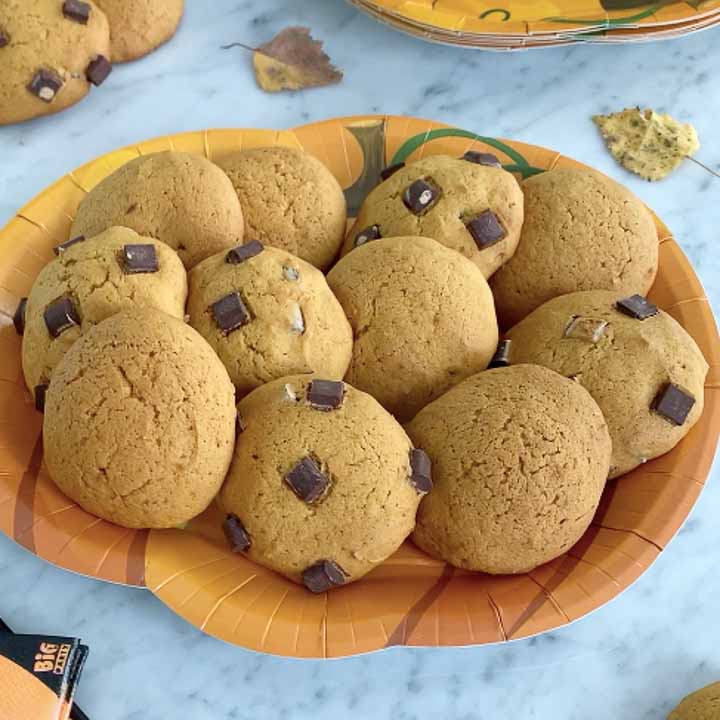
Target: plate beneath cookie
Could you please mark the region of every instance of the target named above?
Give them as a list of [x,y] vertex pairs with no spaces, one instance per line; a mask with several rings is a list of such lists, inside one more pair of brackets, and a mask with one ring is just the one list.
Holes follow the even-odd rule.
[[306,149],[326,164],[343,186],[352,215],[387,165],[440,152],[460,156],[469,150],[491,151],[520,179],[555,167],[579,165],[551,150],[516,142],[489,138],[429,121],[405,117],[371,116],[334,119],[289,130],[206,130],[163,137],[110,153],[63,177],[24,207],[0,234],[0,530],[32,552],[58,566],[102,580],[147,588],[178,614],[207,633],[246,648],[280,655],[316,658],[348,656],[394,646],[455,646],[501,642],[544,632],[576,620],[617,596],[650,566],[685,521],[706,481],[720,432],[720,354],[716,324],[700,282],[667,227],[656,217],[661,269],[649,298],[677,319],[695,339],[711,366],[705,386],[705,411],[700,421],[673,451],[608,484],[597,515],[581,541],[562,557],[525,575],[495,577],[460,571],[428,557],[409,541],[363,580],[318,596],[231,552],[222,537],[220,512],[213,506],[182,530],[135,531],[115,526],[86,513],[62,494],[51,481],[44,466],[41,435],[42,419],[23,384],[19,340],[11,320],[21,297],[26,296],[38,271],[53,258],[52,247],[66,240],[76,209],[85,194],[114,169],[140,154],[169,149],[199,153],[214,161],[246,147],[285,145]]

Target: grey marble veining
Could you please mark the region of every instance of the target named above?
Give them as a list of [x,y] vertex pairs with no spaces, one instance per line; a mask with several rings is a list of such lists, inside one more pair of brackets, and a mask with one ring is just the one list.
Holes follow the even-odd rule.
[[[420,115],[490,135],[509,137],[548,146],[595,166],[629,185],[664,218],[697,268],[713,305],[720,308],[720,254],[716,248],[720,218],[720,182],[688,162],[666,182],[650,185],[624,173],[606,153],[589,116],[641,103],[694,122],[704,145],[700,157],[716,167],[720,160],[720,103],[716,75],[720,62],[720,34],[711,31],[678,42],[632,47],[576,47],[513,55],[484,54],[425,44],[379,25],[339,0],[188,0],[188,12],[177,38],[146,60],[117,68],[106,84],[79,106],[58,116],[0,130],[0,224],[52,180],[103,152],[153,136],[190,129],[237,126],[282,128],[331,116],[377,112]],[[18,629],[80,635],[92,646],[79,701],[94,720],[162,720],[179,717],[207,720],[371,718],[375,720],[477,719],[660,720],[685,692],[720,678],[720,628],[715,616],[720,589],[720,555],[717,551],[720,491],[711,480],[686,526],[640,581],[612,603],[575,624],[539,638],[493,647],[421,650],[398,649],[352,659],[324,662],[287,660],[250,653],[206,637],[167,610],[147,592],[100,583],[53,568],[0,536],[0,614]],[[288,24],[309,24],[346,75],[343,85],[296,94],[264,95],[255,86],[247,53],[218,48],[235,40],[256,46]]]

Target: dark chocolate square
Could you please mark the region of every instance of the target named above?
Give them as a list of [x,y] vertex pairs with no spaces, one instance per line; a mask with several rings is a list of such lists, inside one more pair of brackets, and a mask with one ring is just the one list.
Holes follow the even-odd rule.
[[78,235],[58,245],[53,248],[55,255],[59,255],[75,244],[82,242],[86,239],[84,235]]
[[149,243],[147,244],[130,244],[124,245],[122,255],[122,265],[123,271],[127,274],[138,274],[155,273],[159,271],[159,262],[157,256],[156,248],[154,244]]
[[488,366],[488,369],[503,367],[506,367],[510,365],[510,352],[512,341],[510,340],[502,340],[498,345],[495,353]]
[[284,480],[293,491],[299,499],[309,504],[315,503],[325,495],[330,486],[330,481],[322,472],[317,462],[310,456],[306,456],[285,475]]
[[13,324],[18,335],[22,336],[24,332],[27,303],[28,299],[26,298],[22,298],[17,307],[13,317]]
[[501,168],[502,166],[498,158],[494,154],[475,151],[468,151],[463,155],[462,159],[469,162],[485,166]]
[[380,225],[374,224],[356,233],[353,243],[354,247],[359,247],[373,240],[379,239],[382,237],[379,226]]
[[104,55],[99,55],[93,60],[92,60],[86,69],[86,77],[89,82],[95,86],[100,86],[112,72],[112,64]]
[[428,493],[432,488],[431,460],[425,451],[421,449],[412,449],[410,452],[410,464],[411,470],[410,481],[416,491],[422,494]]
[[682,426],[685,422],[696,401],[695,397],[690,393],[679,386],[672,383],[667,383],[656,396],[652,404],[651,409],[674,425],[678,426]]
[[403,191],[402,199],[404,204],[415,215],[422,215],[432,208],[440,198],[441,194],[441,190],[430,181],[423,179],[417,179]]
[[228,514],[223,524],[223,530],[233,552],[245,552],[251,547],[251,538],[241,521],[236,515],[232,513]]
[[66,296],[62,296],[51,303],[45,308],[44,315],[45,324],[51,336],[56,338],[65,331],[74,326],[79,326],[81,322],[72,300]]
[[658,307],[639,294],[636,294],[629,297],[617,301],[616,308],[621,312],[631,317],[642,321],[658,314]]
[[345,392],[345,387],[343,382],[333,381],[319,379],[311,381],[307,395],[308,401],[313,408],[326,411],[336,409],[342,406]]
[[36,72],[27,88],[30,92],[46,103],[51,103],[54,99],[57,93],[62,87],[64,83],[60,75],[53,70],[48,68],[39,68]]
[[381,171],[380,176],[383,181],[387,180],[389,178],[405,166],[405,162],[399,162],[386,167]]
[[322,560],[303,570],[302,577],[303,583],[307,589],[314,593],[321,593],[344,584],[348,577],[347,573],[333,560]]
[[41,384],[34,387],[34,401],[36,410],[40,412],[44,412],[45,406],[46,395],[48,387],[48,384]]
[[80,0],[65,0],[62,7],[63,14],[66,18],[84,25],[88,23],[91,11],[91,6],[87,3]]
[[258,255],[263,251],[264,247],[258,240],[253,240],[231,249],[226,255],[226,262],[232,264],[239,264],[249,259]]
[[483,250],[492,246],[505,238],[507,234],[505,230],[495,214],[490,210],[485,210],[473,219],[466,223],[466,227],[476,244],[479,250]]
[[222,298],[213,304],[210,309],[217,325],[226,335],[249,323],[252,319],[251,315],[238,292],[234,292]]

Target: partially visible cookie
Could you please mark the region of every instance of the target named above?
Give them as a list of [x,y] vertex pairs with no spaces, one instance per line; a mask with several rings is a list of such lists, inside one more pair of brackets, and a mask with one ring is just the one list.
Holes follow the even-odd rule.
[[3,0],[0,4],[0,76],[0,126],[58,112],[77,103],[85,97],[93,84],[100,85],[111,71],[109,29],[107,19],[104,14],[93,2],[76,0]]
[[400,237],[373,241],[345,256],[328,274],[328,283],[340,302],[353,328],[355,339],[352,358],[346,377],[349,383],[371,394],[402,421],[408,420],[426,404],[466,377],[486,368],[497,346],[498,332],[491,291],[480,269],[469,260],[429,238]]
[[113,62],[124,62],[142,57],[166,42],[174,35],[182,17],[184,9],[184,0],[95,0],[107,15],[110,26],[111,52]]
[[109,521],[131,528],[168,528],[187,522],[206,508],[218,492],[232,458],[236,416],[233,387],[220,360],[201,336],[184,322],[156,310],[142,309],[116,314],[90,329],[68,352],[58,366],[47,394],[43,431],[44,457],[51,478],[64,493],[87,511]]
[[413,539],[427,553],[464,569],[498,574],[527,572],[567,551],[584,534],[597,508],[607,478],[611,451],[608,429],[599,407],[580,385],[545,368],[528,364],[485,371],[465,380],[422,410],[406,428],[412,440],[427,452],[432,462],[434,490],[421,504]]
[[487,278],[512,257],[517,246],[523,221],[523,195],[513,175],[505,171],[495,156],[470,154],[466,160],[443,155],[429,156],[399,169],[370,193],[364,201],[355,224],[343,245],[343,254],[378,237],[421,236],[432,238],[449,248],[460,253],[477,265]]
[[265,244],[286,250],[310,263],[321,270],[326,270],[337,256],[346,228],[346,203],[342,189],[330,171],[314,156],[294,148],[278,146],[252,149],[229,156],[219,163],[231,179],[243,208],[246,237],[259,240]]
[[230,472],[218,499],[226,514],[225,531],[232,548],[318,593],[357,580],[392,554],[412,531],[420,498],[431,489],[431,471],[425,454],[414,450],[404,430],[372,397],[342,382],[330,382],[315,376],[292,376],[269,382],[251,393],[238,404],[239,435]]
[[36,404],[42,406],[42,394],[49,383],[57,364],[82,333],[111,315],[133,308],[151,307],[182,319],[187,292],[186,272],[178,256],[171,248],[152,238],[142,237],[127,228],[114,227],[93,238],[77,240],[58,247],[58,256],[41,271],[34,283],[25,307],[22,352],[23,370],[27,386],[36,397]]
[[704,386],[708,365],[694,340],[676,320],[640,296],[626,297],[612,291],[588,291],[565,295],[546,302],[508,332],[511,362],[543,365],[565,376],[575,378],[594,398],[604,413],[613,442],[611,477],[622,475],[648,460],[670,451],[690,430],[702,414],[704,402]]
[[716,720],[720,719],[720,682],[716,682],[692,693],[683,699],[681,703],[669,714],[668,720]]
[[229,179],[216,165],[201,156],[182,152],[167,151],[140,156],[123,165],[95,186],[80,204],[71,231],[71,237],[78,235],[93,236],[112,226],[128,227],[143,235],[153,237],[174,248],[188,269],[204,259],[224,249],[229,249],[242,241],[244,229],[242,209]]
[[350,361],[353,342],[351,328],[338,301],[331,291],[321,270],[283,250],[252,242],[208,258],[190,271],[188,310],[190,324],[201,333],[219,355],[240,395],[245,395],[256,387],[276,378],[295,373],[317,373],[329,379],[342,380]]
[[557,168],[529,178],[522,185],[525,198],[525,219],[518,248],[514,256],[491,280],[501,326],[508,327],[518,322],[545,301],[563,294],[587,290],[611,290],[623,295],[646,294],[654,282],[658,266],[658,236],[651,214],[639,199],[623,186],[593,170],[573,168]]

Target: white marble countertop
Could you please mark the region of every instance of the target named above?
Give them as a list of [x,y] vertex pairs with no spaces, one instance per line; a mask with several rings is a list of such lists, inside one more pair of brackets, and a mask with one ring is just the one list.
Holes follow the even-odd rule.
[[[381,112],[425,116],[493,136],[504,136],[548,146],[595,166],[629,185],[664,218],[697,268],[713,305],[720,309],[720,254],[716,247],[720,225],[720,182],[688,162],[669,180],[652,186],[625,174],[605,152],[589,115],[639,104],[665,110],[694,123],[704,144],[699,157],[711,164],[720,163],[720,98],[714,77],[720,64],[720,30],[669,43],[613,48],[585,46],[512,55],[487,54],[425,44],[382,27],[339,0],[188,0],[187,17],[172,43],[141,62],[117,68],[106,84],[79,106],[58,116],[0,130],[0,225],[50,181],[103,152],[156,135],[209,127],[286,127],[332,116]],[[401,720],[440,718],[468,719],[660,720],[683,694],[720,677],[720,625],[716,618],[720,584],[720,555],[717,551],[720,490],[715,476],[703,493],[688,523],[648,572],[617,600],[573,625],[538,638],[500,646],[457,649],[398,649],[340,661],[296,661],[254,654],[207,637],[171,613],[147,592],[105,584],[56,569],[0,536],[0,614],[18,630],[80,635],[92,648],[78,698],[93,720],[165,720],[176,717],[204,720],[367,718]],[[309,24],[346,75],[342,85],[297,94],[265,95],[256,88],[246,53],[218,49],[233,40],[257,45],[288,24]]]

